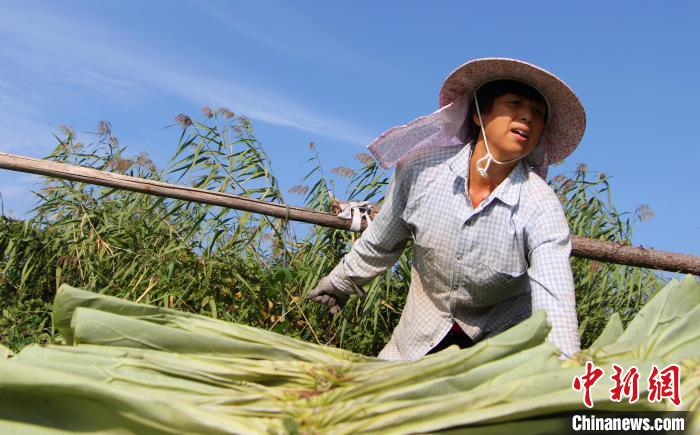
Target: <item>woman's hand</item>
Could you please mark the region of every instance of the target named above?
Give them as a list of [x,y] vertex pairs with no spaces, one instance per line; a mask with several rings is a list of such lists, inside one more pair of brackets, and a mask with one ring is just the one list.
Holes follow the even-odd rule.
[[308,297],[313,300],[329,308],[332,314],[336,314],[342,310],[350,296],[344,292],[334,287],[329,277],[326,276],[321,279],[316,287],[308,293]]

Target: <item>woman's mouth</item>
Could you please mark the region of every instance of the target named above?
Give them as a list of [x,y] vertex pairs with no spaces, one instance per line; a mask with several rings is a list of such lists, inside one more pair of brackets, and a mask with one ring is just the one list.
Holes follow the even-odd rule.
[[528,131],[524,129],[514,128],[515,129],[511,129],[511,131],[518,139],[519,140],[523,141],[527,141],[528,137],[529,137],[529,133]]

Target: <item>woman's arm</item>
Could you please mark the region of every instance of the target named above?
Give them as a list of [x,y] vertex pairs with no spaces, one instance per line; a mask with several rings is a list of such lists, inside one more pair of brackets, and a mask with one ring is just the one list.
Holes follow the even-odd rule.
[[411,234],[402,217],[406,205],[411,183],[407,174],[407,169],[400,163],[391,179],[383,204],[375,219],[354,244],[351,250],[340,262],[329,275],[330,281],[335,288],[349,295],[355,294],[354,285],[361,286],[367,283],[393,265],[402,253]]
[[571,250],[570,231],[564,214],[561,205],[557,205],[544,210],[535,223],[528,237],[531,248],[529,253],[530,265],[528,272],[530,282],[532,299],[532,311],[539,309],[544,309],[552,326],[548,339],[560,349],[563,357],[569,357],[580,350],[580,342],[576,312],[575,295],[573,278],[569,259]]

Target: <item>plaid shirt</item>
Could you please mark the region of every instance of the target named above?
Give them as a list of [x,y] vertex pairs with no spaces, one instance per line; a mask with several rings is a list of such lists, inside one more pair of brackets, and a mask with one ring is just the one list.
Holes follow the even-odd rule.
[[494,335],[529,317],[534,309],[545,309],[552,326],[548,339],[558,346],[565,358],[580,349],[573,280],[569,259],[571,249],[569,228],[561,204],[552,190],[542,179],[520,162],[497,188],[474,209],[466,192],[471,148],[470,144],[420,150],[399,163],[390,183],[384,202],[376,218],[331,273],[330,278],[335,287],[349,294],[354,293],[351,281],[358,285],[366,284],[395,263],[410,239],[414,240],[410,290],[400,320],[390,340],[378,357],[393,360],[413,360],[423,356],[442,339],[456,322],[474,342]]

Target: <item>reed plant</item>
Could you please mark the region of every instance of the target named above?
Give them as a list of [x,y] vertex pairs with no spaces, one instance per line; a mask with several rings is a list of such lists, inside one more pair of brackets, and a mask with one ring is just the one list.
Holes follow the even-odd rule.
[[[594,260],[572,257],[571,262],[576,290],[577,313],[580,325],[582,347],[588,347],[599,336],[613,313],[618,313],[623,326],[627,325],[636,314],[655,293],[665,284],[665,280],[652,270],[636,267],[599,262]],[[653,218],[653,213],[648,205],[641,205],[633,212],[619,212],[613,204],[610,177],[602,173],[589,171],[585,164],[580,164],[572,174],[554,176],[550,183],[562,202],[572,233],[580,236],[631,245],[634,224]]]
[[[396,265],[369,284],[365,300],[352,299],[340,315],[333,316],[303,296],[336,265],[358,236],[351,232],[301,224],[223,208],[61,180],[45,179],[30,217],[22,220],[0,215],[0,306],[0,343],[16,350],[29,343],[46,343],[61,339],[50,323],[50,304],[58,287],[64,283],[137,302],[189,312],[266,329],[319,344],[327,344],[367,355],[376,355],[387,341],[400,315],[409,285],[411,249],[410,243]],[[307,171],[300,184],[283,193],[269,159],[249,119],[225,109],[205,109],[201,120],[179,114],[171,130],[178,133],[172,159],[160,168],[145,154],[129,156],[106,121],[98,123],[94,142],[84,144],[72,129],[65,127],[55,136],[58,144],[48,159],[151,179],[179,183],[283,204],[291,202],[329,212],[333,198],[365,200],[381,204],[389,177],[367,153],[355,156],[353,167],[325,168],[321,163],[321,147],[311,144]],[[625,325],[664,282],[650,271],[572,258],[583,343],[589,345],[616,311]],[[592,179],[589,172],[581,170],[572,175],[555,177],[550,183],[560,195],[574,234],[630,243],[632,226],[640,215],[619,214],[612,205],[608,178]]]

